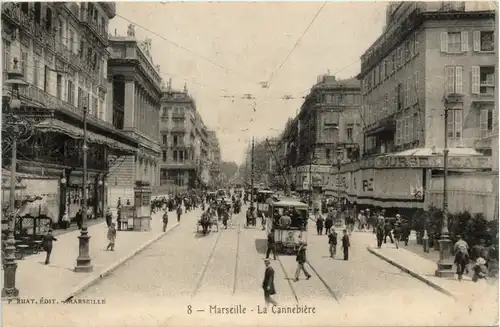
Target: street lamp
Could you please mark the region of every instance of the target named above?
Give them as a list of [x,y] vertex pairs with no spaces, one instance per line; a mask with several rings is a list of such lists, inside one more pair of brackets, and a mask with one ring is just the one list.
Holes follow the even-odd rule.
[[7,92],[2,95],[3,104],[2,117],[2,135],[11,140],[11,159],[9,207],[7,236],[5,252],[4,275],[4,286],[2,290],[2,297],[10,298],[19,296],[19,291],[16,287],[15,283],[17,266],[15,255],[15,242],[14,235],[16,210],[15,205],[16,174],[17,158],[17,142],[27,140],[32,136],[33,130],[33,124],[25,117],[16,115],[15,111],[21,109],[21,104],[19,88],[28,85],[18,67],[18,60],[14,57],[14,66],[12,71],[8,72],[8,78],[3,85],[12,87],[11,96]]
[[443,156],[444,164],[443,187],[443,210],[441,234],[439,242],[440,246],[440,253],[438,263],[437,261],[438,268],[435,272],[436,277],[453,277],[454,273],[452,270],[453,262],[451,259],[451,241],[449,237],[448,222],[448,199],[447,188],[448,166],[448,156],[449,152],[448,145],[448,125],[449,111],[459,111],[463,109],[463,95],[454,93],[452,93],[445,97],[444,102],[444,120],[445,124],[444,129],[444,143]]
[[84,130],[82,152],[83,150],[83,177],[82,186],[83,184],[82,223],[81,233],[78,237],[79,241],[79,254],[77,258],[77,264],[74,269],[75,272],[92,272],[93,268],[90,257],[89,252],[89,242],[90,236],[88,236],[87,217],[87,198],[88,192],[87,183],[87,154],[88,150],[87,141],[87,105],[88,104],[84,103],[83,110],[83,126]]

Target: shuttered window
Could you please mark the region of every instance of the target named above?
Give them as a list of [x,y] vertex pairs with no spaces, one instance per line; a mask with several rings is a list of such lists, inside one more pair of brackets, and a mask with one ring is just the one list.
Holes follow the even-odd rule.
[[461,66],[447,66],[445,70],[446,84],[445,89],[447,94],[453,93],[457,93],[462,94],[463,92],[463,67]]
[[414,90],[415,94],[414,95],[414,104],[417,104],[419,101],[419,75],[417,70],[415,73],[414,71]]
[[448,113],[448,119],[447,123],[448,133],[448,137],[452,138],[456,138],[460,139],[462,136],[462,114],[463,114],[461,110],[450,110]]
[[473,66],[472,69],[471,76],[472,74],[471,79],[472,93],[475,94],[479,94],[480,92],[480,67],[478,66]]
[[408,77],[406,85],[406,94],[405,99],[406,97],[406,103],[405,107],[408,107],[412,105],[413,104],[413,100],[411,97],[411,84],[412,78],[410,77]]
[[480,130],[480,137],[484,138],[490,135],[492,131],[493,127],[493,112],[490,110],[481,110],[480,113],[480,126],[479,124]]
[[396,141],[395,139],[396,145],[400,145],[401,143],[401,139],[402,125],[401,120],[399,117],[396,121]]

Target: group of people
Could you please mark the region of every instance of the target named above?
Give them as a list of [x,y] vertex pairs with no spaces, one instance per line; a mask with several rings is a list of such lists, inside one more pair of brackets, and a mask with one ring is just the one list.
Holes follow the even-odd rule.
[[473,260],[472,271],[473,272],[472,281],[477,282],[482,282],[491,277],[496,276],[498,272],[497,249],[497,245],[494,245],[487,247],[484,239],[480,239],[480,243],[470,248],[467,242],[459,235],[457,235],[457,240],[453,247],[454,257],[454,263],[456,266],[456,271],[459,281],[463,281],[463,275],[469,273],[469,267],[472,259]]

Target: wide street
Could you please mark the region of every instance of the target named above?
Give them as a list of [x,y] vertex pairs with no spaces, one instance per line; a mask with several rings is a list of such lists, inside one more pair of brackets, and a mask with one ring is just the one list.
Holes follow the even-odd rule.
[[264,269],[263,259],[265,255],[266,243],[264,232],[257,228],[244,228],[244,213],[233,217],[233,227],[203,236],[195,233],[196,218],[194,213],[188,214],[176,230],[147,249],[79,296],[81,298],[104,298],[108,307],[121,308],[123,315],[113,314],[129,322],[134,319],[153,325],[165,323],[187,325],[204,322],[230,325],[238,315],[219,315],[210,312],[210,305],[227,306],[243,305],[247,310],[244,315],[239,315],[240,323],[270,322],[279,319],[293,325],[307,322],[313,324],[360,324],[367,323],[396,324],[411,323],[415,324],[456,323],[458,313],[452,300],[368,252],[365,245],[375,240],[372,233],[354,232],[351,238],[352,247],[349,261],[328,258],[327,237],[315,235],[314,223],[310,221],[308,239],[308,260],[310,264],[307,268],[313,277],[307,282],[303,275],[298,283],[291,280],[296,268],[295,256],[279,256],[278,261],[271,261],[276,273],[275,280],[277,292],[276,299],[280,306],[306,305],[315,308],[315,314],[293,315],[260,314],[264,303],[261,287]]

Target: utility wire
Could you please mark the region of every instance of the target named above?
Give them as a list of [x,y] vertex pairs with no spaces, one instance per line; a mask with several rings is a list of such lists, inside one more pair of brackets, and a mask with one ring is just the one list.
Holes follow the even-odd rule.
[[[221,64],[216,62],[211,59],[192,50],[185,47],[178,43],[167,38],[162,35],[131,20],[117,13],[116,16],[121,18],[126,21],[156,36],[173,45],[182,49],[199,57],[217,67],[223,69],[228,73],[230,72],[237,76],[241,75],[241,78],[243,75]],[[250,82],[253,84],[257,83],[253,80],[251,81],[245,77],[245,81]]]
[[327,2],[326,0],[311,21],[307,27],[297,41],[293,47],[278,67],[270,76],[267,82],[267,88],[271,88],[271,83],[276,74],[283,66],[290,56],[300,43],[300,42],[309,29],[315,21],[325,6]]

